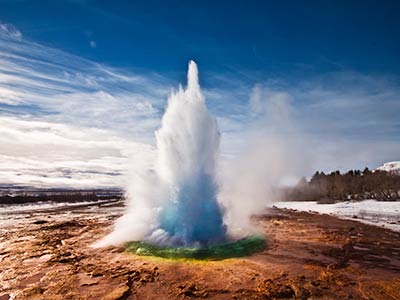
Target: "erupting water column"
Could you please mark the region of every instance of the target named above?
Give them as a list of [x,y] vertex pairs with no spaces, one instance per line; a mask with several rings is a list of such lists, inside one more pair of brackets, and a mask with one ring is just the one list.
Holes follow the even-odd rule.
[[178,91],[170,96],[167,108],[162,120],[162,126],[156,133],[158,153],[158,158],[155,170],[160,180],[167,188],[167,198],[161,208],[159,215],[159,229],[167,235],[168,244],[183,246],[205,246],[226,241],[226,229],[223,223],[222,212],[217,200],[217,194],[218,188],[215,176],[216,163],[219,147],[220,136],[216,120],[207,110],[204,97],[201,92],[198,80],[198,71],[196,63],[190,60],[188,74],[188,84],[186,90],[180,87]]
[[186,89],[180,87],[178,91],[171,94],[162,122],[161,128],[156,132],[157,148],[157,157],[153,168],[137,168],[127,189],[128,195],[127,209],[123,216],[116,222],[114,231],[93,246],[98,247],[125,243],[127,251],[142,255],[153,255],[170,258],[218,259],[248,255],[264,249],[265,241],[262,236],[252,236],[233,241],[228,239],[226,226],[223,221],[223,212],[217,200],[218,188],[215,175],[219,148],[220,136],[216,120],[208,111],[198,81],[198,71],[195,62],[189,61],[188,84]]

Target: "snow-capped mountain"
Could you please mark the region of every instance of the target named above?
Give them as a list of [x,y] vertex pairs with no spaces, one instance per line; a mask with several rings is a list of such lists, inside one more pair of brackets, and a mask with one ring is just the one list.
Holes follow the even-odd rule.
[[381,166],[375,169],[375,170],[386,171],[395,174],[400,175],[400,161],[394,161],[390,162],[387,162],[385,163]]

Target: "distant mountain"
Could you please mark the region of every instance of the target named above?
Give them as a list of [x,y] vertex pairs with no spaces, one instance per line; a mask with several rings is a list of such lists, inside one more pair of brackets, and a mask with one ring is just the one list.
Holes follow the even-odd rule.
[[400,175],[400,161],[394,161],[390,162],[387,162],[385,163],[381,166],[375,169],[376,170],[385,171],[393,174]]

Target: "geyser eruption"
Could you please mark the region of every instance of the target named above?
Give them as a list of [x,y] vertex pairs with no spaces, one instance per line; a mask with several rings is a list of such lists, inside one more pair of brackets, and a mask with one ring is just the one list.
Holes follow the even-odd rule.
[[152,170],[137,170],[132,183],[128,190],[128,205],[127,212],[117,222],[114,231],[98,243],[97,246],[140,240],[159,245],[170,246],[207,246],[227,241],[226,228],[223,222],[223,215],[217,199],[218,186],[216,180],[216,162],[218,154],[220,137],[216,119],[209,113],[199,86],[197,65],[191,60],[189,64],[187,89],[179,88],[179,90],[171,95],[168,101],[168,105],[162,120],[162,127],[156,132],[157,148],[157,157]]
[[207,110],[204,97],[201,93],[198,78],[198,71],[195,62],[190,60],[189,64],[187,89],[180,88],[177,93],[171,95],[167,109],[162,120],[162,126],[156,133],[158,156],[156,171],[162,183],[168,187],[167,198],[161,208],[159,216],[159,225],[161,230],[167,234],[169,240],[178,245],[192,245],[197,243],[204,245],[223,241],[225,237],[225,228],[223,223],[221,210],[217,201],[217,187],[215,175],[216,159],[218,153],[220,137],[216,120]]

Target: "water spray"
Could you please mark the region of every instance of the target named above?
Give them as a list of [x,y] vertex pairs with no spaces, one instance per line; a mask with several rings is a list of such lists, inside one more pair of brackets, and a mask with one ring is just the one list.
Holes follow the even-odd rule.
[[135,173],[132,184],[128,188],[128,207],[126,213],[117,221],[114,232],[98,243],[97,246],[130,241],[128,249],[138,254],[155,255],[166,257],[204,258],[210,256],[218,258],[245,255],[251,252],[249,248],[257,249],[264,244],[264,239],[253,237],[234,242],[227,234],[227,227],[224,223],[224,212],[218,201],[218,183],[216,177],[216,166],[219,153],[220,135],[216,119],[208,110],[199,84],[197,64],[190,60],[187,77],[188,83],[185,89],[181,87],[169,97],[167,106],[160,128],[156,133],[157,149],[157,158],[152,170],[140,170]]

